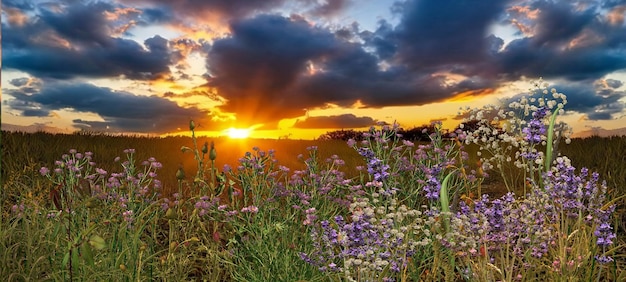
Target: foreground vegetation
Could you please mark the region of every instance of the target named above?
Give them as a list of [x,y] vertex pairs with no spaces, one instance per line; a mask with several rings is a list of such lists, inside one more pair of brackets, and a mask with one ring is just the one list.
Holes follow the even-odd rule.
[[[550,281],[625,280],[623,242],[616,238],[616,228],[621,228],[624,189],[623,161],[624,138],[574,140],[569,146],[555,119],[566,101],[563,94],[539,90],[504,109],[490,107],[469,113],[479,126],[457,132],[453,140],[444,139],[438,123],[429,143],[415,144],[400,137],[397,126],[383,124],[364,134],[362,141],[259,141],[259,146],[279,149],[242,151],[248,144],[227,145],[225,140],[124,138],[104,136],[64,136],[7,134],[3,136],[2,187],[3,212],[0,233],[0,274],[10,281],[47,280],[286,281]],[[591,156],[591,143],[610,142],[603,148],[608,155]],[[48,161],[65,145],[73,148],[54,162]],[[602,173],[574,166],[591,165]],[[114,147],[121,157],[110,154]],[[192,120],[190,130],[196,130]]]

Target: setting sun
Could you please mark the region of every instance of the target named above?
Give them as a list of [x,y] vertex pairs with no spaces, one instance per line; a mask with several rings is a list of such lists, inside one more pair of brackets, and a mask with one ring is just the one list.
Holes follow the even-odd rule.
[[234,139],[244,139],[250,136],[251,130],[249,129],[242,129],[234,128],[230,128],[226,130],[225,131],[226,135]]

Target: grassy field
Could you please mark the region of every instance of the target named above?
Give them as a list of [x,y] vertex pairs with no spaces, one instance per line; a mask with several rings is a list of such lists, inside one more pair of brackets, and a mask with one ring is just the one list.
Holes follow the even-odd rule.
[[[70,148],[83,152],[94,151],[94,160],[102,169],[111,170],[118,165],[112,160],[123,154],[123,149],[136,148],[138,160],[154,157],[163,164],[163,168],[158,172],[159,178],[164,184],[164,195],[168,196],[176,192],[177,183],[176,172],[181,164],[190,176],[198,169],[193,154],[180,151],[182,146],[193,147],[192,137],[170,137],[166,138],[77,134],[24,133],[2,131],[2,167],[0,180],[2,184],[16,182],[24,184],[33,181],[35,186],[42,185],[33,177],[42,166],[51,167],[61,154],[66,153]],[[333,155],[340,155],[347,163],[346,167],[353,168],[363,164],[363,160],[354,149],[350,148],[344,141],[334,140],[315,141],[311,140],[239,139],[199,137],[197,141],[198,146],[213,141],[219,153],[214,165],[220,169],[226,164],[235,165],[244,154],[256,147],[266,150],[276,150],[276,160],[284,166],[296,169],[304,169],[304,164],[297,156],[306,153],[306,147],[317,146],[319,155],[325,159]],[[585,167],[600,174],[600,178],[606,181],[613,196],[626,195],[626,136],[620,137],[592,137],[581,139],[573,139],[569,145],[562,141],[558,147],[561,154],[569,157],[575,167]],[[501,188],[499,176],[495,174],[485,182]],[[470,162],[475,162],[475,146],[469,146],[465,149],[470,153],[471,158]],[[501,194],[507,191],[495,189],[494,194]],[[347,171],[352,177],[356,171]]]
[[[192,137],[168,137],[164,138],[123,136],[113,136],[86,134],[64,134],[7,132],[2,131],[2,184],[15,182],[24,183],[35,181],[35,185],[40,185],[34,177],[42,166],[52,167],[55,161],[63,154],[72,149],[82,152],[94,152],[93,158],[97,165],[109,172],[119,165],[113,160],[123,155],[123,149],[136,149],[136,158],[142,160],[154,157],[163,164],[163,168],[158,172],[159,178],[164,184],[164,196],[168,196],[177,191],[177,183],[176,172],[181,164],[187,173],[189,182],[192,176],[197,170],[197,164],[192,153],[182,153],[181,146],[193,147]],[[214,142],[218,155],[215,161],[215,167],[221,170],[225,164],[236,166],[240,158],[254,147],[258,147],[264,150],[275,150],[276,159],[282,165],[296,169],[304,169],[304,163],[296,157],[307,152],[306,147],[317,146],[319,155],[325,159],[333,155],[342,155],[350,167],[364,164],[356,152],[343,141],[331,140],[325,141],[297,140],[251,139],[205,138],[200,136],[197,140],[198,146],[202,146],[204,142]]]
[[[519,176],[529,175],[506,166],[503,174],[487,171],[491,176],[485,179],[478,165],[477,143],[464,147],[469,156],[465,159],[456,142],[434,138],[432,143],[414,144],[394,138],[393,131],[384,127],[368,138],[368,143],[347,144],[343,141],[196,139],[185,137],[154,138],[2,132],[2,227],[0,231],[0,276],[12,281],[42,280],[55,281],[79,280],[246,281],[337,281],[347,279],[359,281],[519,281],[624,279],[624,202],[618,198],[626,194],[626,137],[577,139],[558,145],[559,153],[570,158],[572,166],[599,172],[598,178],[607,182],[606,195],[593,176],[562,171],[555,175],[535,178],[544,182],[531,184]],[[569,217],[567,194],[545,194],[549,186],[556,193],[561,184],[595,188],[579,200],[579,217]],[[202,157],[204,167],[200,182],[194,181],[199,165],[194,153]],[[614,244],[595,244],[598,239],[617,233]],[[507,195],[502,179],[509,179],[516,196]],[[216,155],[201,150],[204,143],[214,142]],[[550,223],[534,225],[536,217],[558,219]],[[602,229],[600,221],[605,216],[614,229]],[[605,212],[611,203],[616,204],[610,220]],[[549,204],[562,214],[540,209]],[[497,224],[497,214],[508,216]],[[540,191],[522,196],[521,191]],[[485,230],[475,229],[482,223]],[[213,157],[215,170],[210,170]]]

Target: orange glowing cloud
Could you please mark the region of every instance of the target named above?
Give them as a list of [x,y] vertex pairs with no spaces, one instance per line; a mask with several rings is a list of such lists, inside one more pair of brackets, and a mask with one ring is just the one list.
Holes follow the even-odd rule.
[[626,5],[615,6],[611,11],[610,10],[607,14],[607,20],[611,25],[615,26],[619,26],[623,24],[626,11]]
[[4,8],[3,10],[5,14],[6,13],[9,24],[17,26],[23,26],[28,20],[28,16],[20,11],[19,9],[13,8]]
[[507,11],[513,14],[519,15],[529,19],[533,19],[534,20],[538,18],[539,14],[539,9],[532,9],[528,6],[521,6],[517,5],[508,9]]
[[115,21],[127,16],[137,15],[142,13],[142,11],[136,8],[130,7],[126,7],[124,8],[117,8],[112,12],[108,11],[104,11],[103,13],[105,17],[108,21]]
[[532,9],[528,6],[520,6],[516,5],[506,10],[511,14],[512,19],[510,20],[511,24],[517,28],[520,32],[526,36],[532,36],[534,33],[534,28],[526,22],[531,22],[539,17],[540,9]]
[[576,37],[569,42],[566,48],[568,49],[572,49],[581,48],[594,45],[595,44],[601,43],[604,39],[604,37],[593,31],[589,29],[586,29],[582,32]]
[[452,97],[446,100],[446,102],[467,102],[472,101],[478,98],[479,97],[481,97],[489,95],[494,94],[496,90],[492,88],[488,88],[484,89],[480,89],[464,91],[456,94]]

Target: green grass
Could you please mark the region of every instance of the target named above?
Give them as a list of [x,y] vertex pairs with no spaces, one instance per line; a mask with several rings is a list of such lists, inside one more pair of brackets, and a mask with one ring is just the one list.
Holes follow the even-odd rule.
[[[226,185],[219,200],[206,215],[199,215],[200,190],[192,181],[198,166],[193,154],[181,152],[181,146],[194,147],[190,137],[151,138],[143,137],[120,137],[97,135],[56,135],[45,133],[26,134],[2,131],[1,182],[2,217],[0,236],[0,276],[9,281],[67,281],[71,276],[78,280],[131,281],[155,280],[174,281],[340,281],[341,274],[329,275],[304,262],[297,254],[315,252],[308,235],[313,227],[301,224],[306,217],[303,199],[294,195],[267,201],[275,188],[288,182],[296,171],[307,171],[301,176],[302,184],[288,184],[288,188],[314,194],[319,187],[332,185],[331,193],[311,197],[309,207],[317,207],[317,217],[330,219],[339,214],[347,215],[351,212],[339,200],[350,192],[351,185],[342,184],[341,179],[348,179],[365,184],[367,177],[354,168],[365,165],[363,158],[343,141],[197,139],[198,144],[214,140],[217,152],[216,165],[220,172],[225,163],[234,168],[230,179],[235,185]],[[156,173],[164,185],[162,197],[172,201],[164,207],[163,199],[152,202],[130,201],[127,208],[120,206],[118,202],[102,200],[97,207],[90,207],[91,197],[80,196],[72,188],[66,191],[76,216],[59,216],[48,220],[47,214],[55,210],[48,192],[55,186],[37,171],[43,166],[53,169],[55,160],[70,149],[93,152],[96,166],[111,172],[122,171],[120,164],[113,161],[126,148],[136,148],[135,160],[139,162],[154,156],[164,167]],[[609,201],[626,194],[626,137],[574,139],[569,145],[559,144],[560,153],[568,156],[577,168],[585,166],[592,171],[597,171],[609,187]],[[402,277],[412,281],[424,280],[462,279],[461,269],[445,263],[453,255],[439,244],[419,250]],[[264,151],[276,149],[274,166],[266,158],[251,154],[249,162],[263,162],[264,171],[248,168],[249,173],[237,172],[238,160],[255,145]],[[591,233],[579,220],[566,224],[580,232],[563,231],[570,236],[560,244],[593,245]],[[459,257],[454,264],[474,266],[483,277],[498,277],[497,273],[504,271],[486,261],[467,261],[465,257]],[[614,250],[614,264],[601,268],[605,277],[623,279],[624,256],[620,250]],[[617,211],[613,217],[620,247],[624,244],[624,201],[617,201]],[[482,182],[486,193],[499,196],[505,192],[500,177],[493,173],[493,177]],[[175,204],[171,195],[178,191],[177,169],[182,164],[187,176],[183,184],[185,195]],[[259,207],[259,213],[241,213],[231,218],[216,209],[218,205],[226,205],[228,210],[238,210],[251,205]],[[417,174],[397,175],[401,187],[420,187],[415,182],[423,175]],[[468,196],[476,187],[459,190],[457,178],[449,184],[450,196]],[[121,214],[128,210],[134,211],[134,228],[128,228]],[[23,203],[27,209],[19,217],[11,212],[12,205]],[[339,155],[345,164],[338,168],[326,160],[334,155]],[[471,158],[466,163],[474,165],[476,148],[468,146]],[[105,239],[104,247],[92,241],[94,234]],[[386,152],[390,164],[400,160],[391,152]],[[141,186],[128,182],[125,191],[133,191]],[[449,233],[448,228],[435,227],[438,223],[432,223],[435,231]],[[420,208],[421,199],[411,202],[410,208]],[[290,172],[280,172],[278,164],[290,168]],[[567,255],[555,252],[566,247],[553,249],[555,257]],[[580,247],[580,253],[598,251]],[[315,152],[316,162],[306,161]],[[335,175],[336,168],[344,172],[345,176]],[[589,265],[590,258],[585,256],[587,268],[598,267]],[[307,151],[310,146],[318,146],[316,151]],[[590,271],[580,271],[587,276]]]

